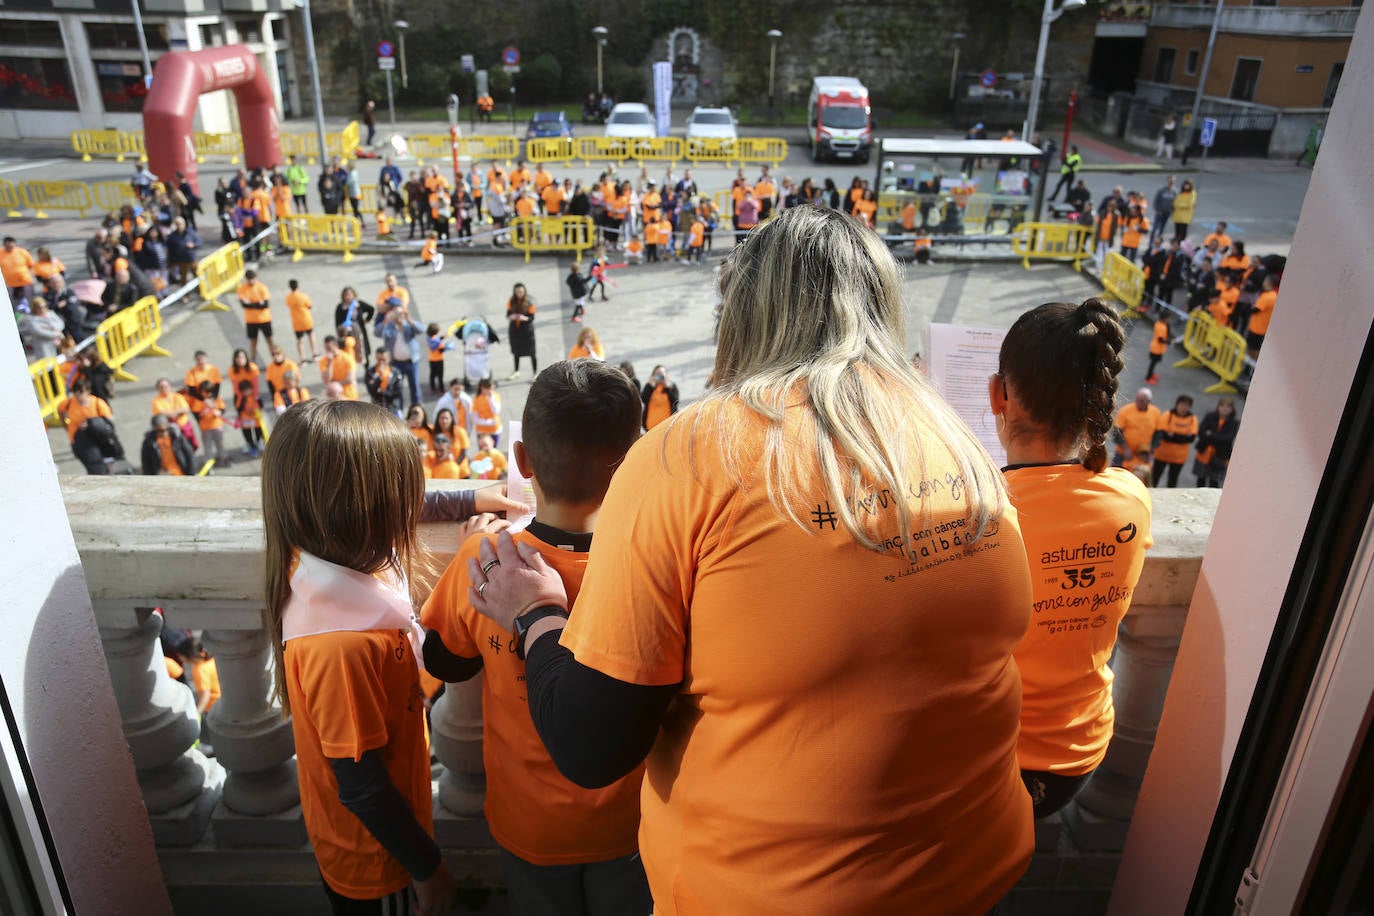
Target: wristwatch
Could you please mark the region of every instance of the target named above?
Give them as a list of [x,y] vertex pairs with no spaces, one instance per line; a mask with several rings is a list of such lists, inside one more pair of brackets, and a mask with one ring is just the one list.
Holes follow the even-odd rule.
[[516,655],[521,661],[525,660],[526,638],[531,628],[539,621],[548,617],[555,616],[568,619],[570,615],[565,609],[554,606],[545,606],[529,611],[518,617],[513,622],[513,630],[516,641]]

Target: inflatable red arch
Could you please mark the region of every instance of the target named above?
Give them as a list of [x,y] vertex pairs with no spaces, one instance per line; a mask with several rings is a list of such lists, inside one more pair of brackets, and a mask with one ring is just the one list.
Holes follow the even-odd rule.
[[223,89],[232,89],[237,104],[246,168],[270,168],[280,163],[280,138],[275,102],[269,83],[254,54],[245,45],[232,45],[195,51],[179,51],[162,54],[155,65],[152,85],[143,107],[145,143],[151,172],[170,185],[181,171],[199,193],[197,161],[193,137],[194,112],[199,95]]

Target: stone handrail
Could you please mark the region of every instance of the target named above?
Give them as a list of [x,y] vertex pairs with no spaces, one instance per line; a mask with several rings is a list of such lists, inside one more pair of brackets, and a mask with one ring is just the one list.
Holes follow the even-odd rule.
[[[125,730],[165,865],[176,848],[209,843],[218,849],[303,848],[290,729],[270,697],[271,652],[261,619],[263,578],[259,483],[257,478],[72,478],[63,479],[64,497],[89,588]],[[1102,767],[1063,815],[1062,826],[1076,850],[1111,853],[1121,849],[1162,710],[1168,683],[1217,504],[1217,490],[1154,490],[1154,543],[1119,638],[1115,659],[1116,734]],[[445,849],[480,847],[491,843],[480,818],[484,793],[480,679],[450,687],[432,713],[433,749],[441,764],[435,832]],[[209,760],[195,749],[201,728],[191,693],[167,675],[157,640],[163,620],[150,609],[161,608],[168,626],[204,630],[204,643],[216,659],[223,696],[206,720],[217,757]],[[421,542],[445,562],[457,548],[456,525],[424,525]],[[1059,844],[1058,823],[1041,832],[1041,845]]]

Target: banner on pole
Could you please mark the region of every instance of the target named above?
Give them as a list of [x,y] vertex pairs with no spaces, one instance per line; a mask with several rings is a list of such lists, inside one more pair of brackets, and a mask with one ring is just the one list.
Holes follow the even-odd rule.
[[671,119],[672,74],[672,63],[667,61],[661,61],[653,64],[656,133],[660,137],[665,137],[669,134]]

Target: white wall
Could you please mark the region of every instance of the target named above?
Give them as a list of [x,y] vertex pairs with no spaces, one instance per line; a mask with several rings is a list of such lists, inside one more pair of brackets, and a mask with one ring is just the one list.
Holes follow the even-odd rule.
[[[5,471],[0,494],[0,582],[5,584],[4,602],[0,602],[0,668],[77,914],[157,916],[171,912],[141,795],[124,738],[85,583],[61,496],[49,443],[42,426],[14,321],[0,320],[0,404],[0,465]],[[0,290],[0,303],[9,311],[8,297]]]
[[1184,909],[1268,643],[1359,358],[1374,320],[1374,261],[1368,253],[1374,231],[1374,171],[1368,167],[1374,137],[1374,18],[1362,16],[1294,239],[1276,313],[1249,396],[1234,457],[1189,615],[1161,722],[1114,889],[1110,916],[1179,913]]

